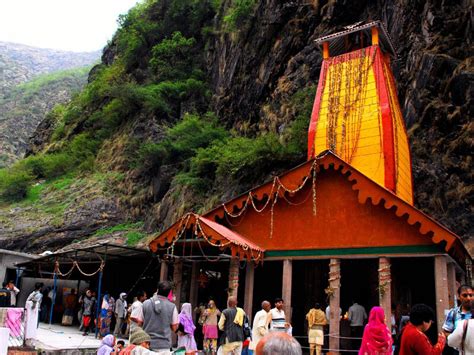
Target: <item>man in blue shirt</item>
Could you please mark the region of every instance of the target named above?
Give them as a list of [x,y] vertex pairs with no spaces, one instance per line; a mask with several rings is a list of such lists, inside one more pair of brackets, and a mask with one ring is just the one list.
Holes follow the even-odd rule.
[[467,285],[463,285],[458,288],[458,298],[460,303],[460,307],[455,307],[450,310],[443,325],[443,330],[449,334],[453,332],[456,328],[460,321],[471,318],[471,314],[470,303],[473,296],[473,290],[471,286]]
[[[460,306],[452,308],[447,315],[444,323],[442,328],[446,336],[453,332],[461,323],[462,327],[463,320],[470,319],[472,315],[471,310],[471,301],[473,298],[473,288],[469,285],[461,285],[458,289],[458,298]],[[454,350],[453,354],[457,354],[458,352]]]

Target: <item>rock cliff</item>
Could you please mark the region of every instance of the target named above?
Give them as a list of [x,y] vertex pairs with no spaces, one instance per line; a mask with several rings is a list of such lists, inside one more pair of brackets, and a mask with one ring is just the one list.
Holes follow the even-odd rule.
[[[127,97],[129,108],[112,135],[103,141],[94,158],[97,169],[107,176],[105,184],[79,206],[70,202],[64,207],[54,229],[49,227],[51,214],[27,226],[19,224],[29,207],[23,204],[18,211],[8,205],[0,210],[0,221],[10,220],[10,226],[0,224],[0,245],[18,249],[25,245],[28,250],[42,250],[75,240],[83,240],[112,225],[126,222],[130,219],[144,221],[142,232],[152,233],[166,228],[188,209],[204,210],[305,159],[304,151],[290,160],[260,165],[258,171],[244,170],[237,178],[224,180],[211,179],[204,195],[176,181],[183,164],[165,164],[137,168],[132,157],[144,150],[141,142],[159,143],[163,141],[167,128],[183,118],[185,113],[211,110],[226,127],[246,137],[258,137],[266,132],[276,134],[283,141],[288,128],[304,113],[297,98],[304,93],[311,104],[319,77],[321,54],[313,40],[355,22],[379,19],[385,22],[400,56],[391,64],[396,77],[399,97],[409,133],[412,153],[416,205],[471,243],[474,232],[473,203],[474,196],[472,174],[474,72],[472,52],[472,16],[468,1],[459,0],[397,1],[290,1],[258,0],[233,22],[229,21],[229,11],[235,9],[235,2],[221,1],[213,10],[201,9],[199,20],[194,17],[188,22],[177,16],[173,1],[150,2],[146,15],[150,32],[143,26],[134,28],[142,34],[132,48],[123,46],[123,29],[119,31],[104,52],[101,65],[91,72],[89,79],[92,83],[104,72],[138,48],[140,55],[120,69],[122,78],[135,85],[150,84],[151,77],[160,77],[147,66],[151,59],[169,47],[152,50],[162,39],[156,33],[162,24],[168,24],[170,32],[178,30],[195,40],[192,65],[203,72],[209,87],[209,96],[183,95],[172,99],[166,108],[136,109],[136,96]],[[64,141],[70,141],[77,135],[88,131],[98,120],[84,119],[110,105],[113,93],[92,102],[65,130]],[[53,135],[56,123],[52,120],[43,122],[36,134],[32,152],[53,152],[64,143],[54,142]],[[148,95],[157,94],[154,86]],[[85,191],[94,183],[85,183]],[[33,238],[39,242],[26,245]],[[72,191],[81,191],[76,185]]]

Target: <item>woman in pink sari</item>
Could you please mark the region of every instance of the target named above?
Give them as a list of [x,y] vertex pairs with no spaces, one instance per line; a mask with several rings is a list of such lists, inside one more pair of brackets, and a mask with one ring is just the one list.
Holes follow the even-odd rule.
[[385,316],[383,308],[376,306],[371,309],[368,323],[365,327],[363,335],[361,347],[359,351],[359,355],[392,355],[392,338],[391,333],[385,323]]

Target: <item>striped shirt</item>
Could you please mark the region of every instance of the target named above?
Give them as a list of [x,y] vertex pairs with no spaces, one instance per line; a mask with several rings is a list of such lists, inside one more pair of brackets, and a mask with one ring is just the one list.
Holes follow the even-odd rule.
[[270,310],[270,318],[271,316],[270,329],[272,331],[286,331],[285,325],[286,323],[285,313],[284,310],[279,310],[276,308],[274,308]]

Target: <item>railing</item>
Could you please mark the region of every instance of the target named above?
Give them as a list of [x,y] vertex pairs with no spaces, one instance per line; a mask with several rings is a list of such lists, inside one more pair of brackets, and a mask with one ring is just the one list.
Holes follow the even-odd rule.
[[25,310],[21,308],[0,308],[0,328],[4,328],[8,329],[9,333],[8,340],[8,348],[19,347],[24,346],[25,342]]

